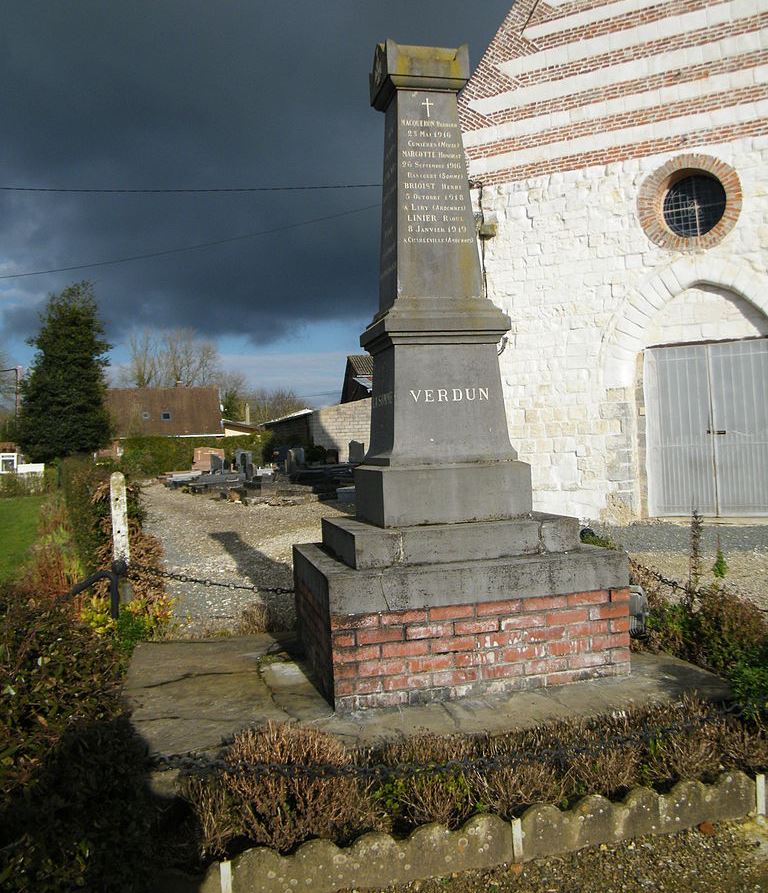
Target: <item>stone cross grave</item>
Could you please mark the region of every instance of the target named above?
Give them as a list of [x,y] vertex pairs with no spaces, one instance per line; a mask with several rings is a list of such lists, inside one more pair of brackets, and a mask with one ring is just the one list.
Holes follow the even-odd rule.
[[317,685],[338,711],[451,699],[482,692],[539,687],[629,672],[628,566],[625,555],[580,544],[578,519],[533,512],[529,465],[519,461],[509,439],[496,347],[511,320],[485,297],[455,97],[469,76],[467,49],[401,46],[390,39],[377,47],[370,81],[372,106],[385,113],[385,134],[379,311],[360,339],[374,359],[370,449],[355,473],[356,519],[323,520],[323,543],[294,546],[294,572],[299,630],[307,661]]

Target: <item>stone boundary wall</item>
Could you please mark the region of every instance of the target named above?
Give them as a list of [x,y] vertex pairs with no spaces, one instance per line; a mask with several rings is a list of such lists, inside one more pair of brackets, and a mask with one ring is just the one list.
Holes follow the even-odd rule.
[[620,802],[614,803],[601,796],[587,796],[567,812],[550,805],[533,805],[519,818],[508,822],[491,815],[475,816],[455,833],[435,824],[416,829],[406,840],[396,840],[384,833],[366,833],[348,848],[340,848],[328,840],[313,840],[301,845],[294,855],[284,857],[268,848],[252,848],[230,861],[213,864],[198,889],[201,893],[282,893],[287,890],[311,890],[315,893],[332,893],[342,888],[368,889],[445,875],[457,871],[492,868],[500,864],[527,861],[605,843],[610,844],[642,835],[672,833],[693,827],[704,821],[720,822],[765,814],[765,776],[759,776],[754,781],[741,772],[728,772],[711,786],[697,781],[680,781],[668,794],[659,794],[647,788],[635,788]]
[[351,440],[363,445],[355,461],[361,461],[364,450],[368,448],[370,440],[371,410],[371,398],[351,402],[317,409],[312,414],[309,421],[309,433],[315,445],[338,450],[340,463],[350,461],[349,447]]
[[314,594],[299,580],[297,584],[297,607],[302,641],[307,643],[307,657],[325,697],[342,713],[364,708],[423,703],[458,698],[477,691],[526,690],[604,676],[623,675],[629,673],[629,593],[627,589],[604,590],[367,614],[329,615],[327,598]]

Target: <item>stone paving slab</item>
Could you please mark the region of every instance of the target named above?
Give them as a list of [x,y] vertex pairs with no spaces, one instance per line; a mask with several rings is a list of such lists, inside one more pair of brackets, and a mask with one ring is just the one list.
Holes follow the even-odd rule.
[[331,732],[351,745],[407,736],[423,729],[441,734],[487,732],[496,733],[561,718],[592,715],[656,701],[675,700],[689,690],[715,700],[727,697],[729,689],[725,681],[692,665],[666,655],[632,654],[632,675],[614,679],[601,679],[531,692],[508,693],[441,704],[369,710],[337,717],[315,688],[296,653],[295,642],[289,635],[263,635],[192,641],[174,641],[140,644],[134,652],[124,689],[135,729],[147,742],[151,753],[167,754],[213,750],[239,730],[272,720],[305,724]]

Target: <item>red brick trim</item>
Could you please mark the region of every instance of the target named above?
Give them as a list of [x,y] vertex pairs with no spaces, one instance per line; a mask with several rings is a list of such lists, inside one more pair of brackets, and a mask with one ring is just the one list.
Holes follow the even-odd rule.
[[603,676],[623,675],[629,671],[629,603],[627,590],[602,590],[549,597],[539,597],[377,614],[351,615],[328,615],[327,596],[312,594],[304,583],[297,584],[297,611],[308,661],[319,687],[338,711],[448,700],[471,694],[516,689],[530,689]]
[[610,147],[602,150],[557,157],[545,161],[511,167],[484,174],[472,173],[472,182],[477,185],[489,186],[516,182],[535,177],[571,170],[581,170],[591,167],[616,163],[663,153],[684,150],[691,144],[702,144],[731,143],[743,137],[754,137],[768,134],[768,119],[758,119],[735,127],[729,126],[697,131],[684,135]]
[[[742,192],[739,178],[735,170],[715,157],[701,154],[687,154],[674,157],[643,181],[638,198],[638,214],[641,225],[649,239],[660,247],[675,251],[695,251],[709,248],[721,242],[736,224],[742,205]],[[682,177],[701,172],[715,176],[723,186],[726,194],[726,206],[722,217],[715,227],[703,235],[694,237],[684,237],[675,233],[667,226],[663,215],[662,206],[666,190]]]

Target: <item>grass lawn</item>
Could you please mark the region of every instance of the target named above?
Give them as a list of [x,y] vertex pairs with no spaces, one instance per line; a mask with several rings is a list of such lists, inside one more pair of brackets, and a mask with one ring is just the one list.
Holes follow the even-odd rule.
[[0,498],[0,581],[12,579],[16,574],[35,538],[40,508],[46,497],[42,495],[4,498]]

